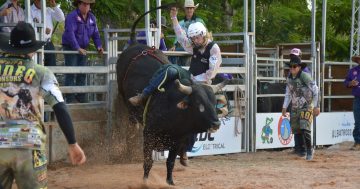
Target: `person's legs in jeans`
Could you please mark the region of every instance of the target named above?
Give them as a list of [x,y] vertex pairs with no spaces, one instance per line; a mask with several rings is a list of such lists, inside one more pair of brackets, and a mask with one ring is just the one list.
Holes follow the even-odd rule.
[[[65,66],[76,66],[77,64],[77,55],[75,54],[64,54]],[[65,86],[75,86],[75,80],[74,82],[75,74],[66,74],[65,77]],[[66,99],[66,102],[69,103],[74,102],[75,98],[75,94],[71,93],[65,95]],[[63,46],[63,50],[66,51],[70,51],[74,50],[72,48],[67,46]]]
[[152,94],[152,93],[155,89],[159,87],[161,91],[161,89],[166,83],[170,81],[175,81],[173,80],[177,79],[179,74],[177,69],[170,66],[171,67],[166,67],[156,72],[150,81],[148,86],[143,89],[142,94],[132,97],[129,100],[132,105],[136,106],[140,105],[143,101],[145,99]]
[[355,123],[354,125],[355,125],[353,132],[353,136],[354,138],[355,144],[360,144],[360,97],[355,97],[353,103],[353,111]]
[[[76,86],[85,86],[86,84],[86,74],[77,74],[76,77]],[[78,56],[77,54],[77,66],[86,66],[87,64],[87,57],[79,54]],[[86,97],[85,99],[86,94],[84,93],[78,93],[77,95],[76,93],[76,98],[79,102],[83,103],[86,102]]]
[[[52,53],[45,53],[44,56],[44,65],[47,66],[56,66],[56,54]],[[55,48],[52,42],[51,41],[45,44],[47,45],[44,46],[44,50],[55,50]]]
[[295,144],[294,149],[294,153],[301,157],[305,156],[306,154],[304,145],[304,141],[303,134],[300,129],[300,113],[298,110],[294,109],[292,109],[290,115],[290,123],[292,131],[292,132],[294,135],[294,140]]

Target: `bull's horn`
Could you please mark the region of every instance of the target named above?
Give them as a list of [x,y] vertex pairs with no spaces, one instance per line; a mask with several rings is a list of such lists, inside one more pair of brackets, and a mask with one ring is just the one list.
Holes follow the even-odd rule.
[[210,85],[210,86],[213,90],[214,93],[216,93],[221,89],[226,86],[226,85],[229,81],[230,80],[226,80],[216,85]]
[[181,82],[177,79],[176,81],[175,79],[175,82],[178,88],[178,90],[184,94],[189,95],[192,93],[192,87],[186,86],[180,83]]

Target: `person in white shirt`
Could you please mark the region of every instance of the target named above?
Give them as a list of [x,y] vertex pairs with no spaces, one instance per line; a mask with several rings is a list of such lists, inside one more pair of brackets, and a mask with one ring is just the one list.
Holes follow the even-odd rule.
[[[45,50],[55,50],[54,44],[52,43],[51,38],[52,35],[54,31],[54,26],[53,21],[61,22],[65,21],[65,17],[63,12],[60,8],[60,7],[56,2],[55,0],[48,0],[50,7],[46,7],[45,18],[45,41],[47,41],[46,45],[44,47]],[[41,13],[41,1],[39,0],[35,0],[32,2],[34,2],[31,7],[31,13],[32,19],[34,23],[40,23],[42,22]],[[45,53],[44,58],[44,65],[47,66],[56,66],[56,55],[53,53]]]
[[[0,18],[2,23],[17,23],[20,21],[24,21],[25,19],[25,15],[24,11],[20,6],[18,0],[7,0],[0,8]],[[6,32],[10,33],[11,31],[14,27],[2,27],[1,30],[2,32]]]

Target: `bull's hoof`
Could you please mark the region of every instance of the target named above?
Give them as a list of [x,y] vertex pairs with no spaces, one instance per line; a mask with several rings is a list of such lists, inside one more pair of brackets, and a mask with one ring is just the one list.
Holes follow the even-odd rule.
[[143,182],[146,184],[148,180],[148,176],[144,176],[143,178]]
[[180,163],[181,165],[186,167],[189,166],[189,161],[186,159],[180,159]]
[[167,184],[171,185],[175,185],[172,179],[167,179],[166,183],[167,181]]

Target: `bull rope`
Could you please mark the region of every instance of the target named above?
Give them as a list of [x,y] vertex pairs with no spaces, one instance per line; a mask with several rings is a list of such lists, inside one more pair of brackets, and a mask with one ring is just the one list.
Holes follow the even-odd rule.
[[136,61],[137,60],[141,57],[144,57],[148,55],[153,58],[160,62],[162,64],[167,64],[167,62],[165,62],[158,57],[156,56],[154,52],[156,51],[155,47],[154,46],[150,48],[152,49],[150,49],[144,50],[140,53],[134,57],[133,57],[131,62],[127,68],[125,74],[123,81],[123,83],[125,82],[127,78],[128,72],[132,66]]
[[146,102],[146,104],[144,108],[143,117],[143,126],[145,127],[146,120],[146,116],[148,111],[148,107],[151,100],[152,95],[151,94]]
[[242,124],[241,120],[242,118],[242,114],[245,112],[242,112],[242,102],[246,101],[245,100],[244,96],[244,92],[238,86],[235,88],[234,95],[234,103],[235,109],[234,113],[235,121],[235,128],[234,130],[235,136],[241,135],[242,131]]

